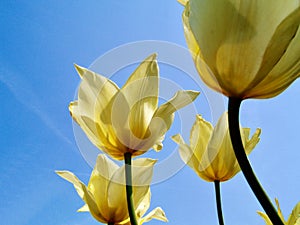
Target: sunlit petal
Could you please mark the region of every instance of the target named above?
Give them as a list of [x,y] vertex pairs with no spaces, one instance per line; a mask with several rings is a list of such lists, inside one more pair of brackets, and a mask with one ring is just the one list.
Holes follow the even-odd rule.
[[72,183],[78,194],[88,206],[90,212],[98,221],[102,222],[106,222],[106,220],[100,212],[94,197],[92,194],[82,182],[72,173],[68,171],[56,171],[56,172],[58,175],[71,183]]
[[279,94],[287,88],[294,80],[300,76],[300,65],[299,61],[300,45],[299,47],[300,2],[296,0],[274,0],[271,5],[266,1],[213,0],[191,0],[182,4],[186,6],[182,17],[187,44],[191,52],[197,69],[204,82],[213,89],[230,97],[237,97],[242,99],[251,98],[270,98]]

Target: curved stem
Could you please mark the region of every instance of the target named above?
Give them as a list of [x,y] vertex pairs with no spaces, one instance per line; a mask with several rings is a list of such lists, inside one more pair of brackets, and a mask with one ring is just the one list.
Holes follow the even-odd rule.
[[223,215],[222,210],[221,198],[220,185],[220,181],[216,180],[215,182],[214,180],[215,192],[216,197],[217,211],[218,215],[219,225],[224,225]]
[[124,154],[125,165],[125,169],[126,187],[126,191],[127,205],[130,219],[131,225],[138,225],[136,217],[134,205],[133,200],[132,180],[132,172],[131,163],[132,157],[131,153],[128,152]]
[[240,132],[239,123],[239,111],[242,99],[234,98],[230,97],[228,105],[228,115],[229,129],[231,140],[236,157],[244,176],[253,192],[271,221],[275,225],[284,225],[284,224],[277,213],[276,210],[272,204],[264,190],[257,179],[245,152],[242,141]]

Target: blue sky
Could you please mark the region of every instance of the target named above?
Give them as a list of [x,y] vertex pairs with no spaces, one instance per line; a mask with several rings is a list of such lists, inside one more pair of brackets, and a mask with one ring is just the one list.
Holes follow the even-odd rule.
[[[91,171],[91,161],[84,159],[76,134],[83,136],[78,128],[73,124],[67,106],[73,100],[80,80],[73,67],[73,63],[88,67],[94,62],[93,67],[99,72],[105,73],[107,66],[103,62],[109,55],[126,46],[139,46],[136,42],[145,44],[144,40],[151,40],[155,43],[165,42],[164,46],[172,46],[183,51],[186,46],[183,34],[181,19],[182,6],[174,0],[117,1],[56,1],[12,1],[2,0],[0,4],[0,99],[1,103],[0,118],[1,133],[0,138],[0,188],[0,204],[1,225],[90,225],[97,224],[89,214],[75,212],[83,204],[71,185],[57,176],[53,170],[64,169],[72,171],[86,183]],[[299,118],[300,84],[297,80],[280,96],[267,100],[248,100],[243,103],[241,113],[242,126],[250,127],[253,132],[256,127],[262,128],[261,141],[250,156],[253,167],[270,197],[279,199],[283,213],[287,217],[296,203],[300,200],[299,147]],[[143,156],[159,159],[161,167],[155,171],[156,183],[152,185],[152,200],[150,209],[160,206],[164,209],[171,225],[206,224],[217,224],[213,188],[213,184],[204,182],[188,167],[169,168],[168,159],[177,154],[176,146],[169,137],[183,130],[186,141],[189,134],[183,129],[190,128],[194,115],[185,119],[185,110],[177,113],[173,128],[167,133],[163,151],[158,154],[152,151]],[[222,193],[225,222],[231,225],[249,225],[264,224],[256,213],[261,208],[248,187],[242,175],[238,174],[233,180],[222,184]],[[210,93],[198,79],[167,62],[183,62],[192,72],[192,61],[183,54],[167,54],[153,43],[153,50],[158,52],[158,59],[168,61],[160,64],[161,75],[167,86],[173,80],[181,89],[199,89],[202,93],[193,106],[193,112],[202,114],[208,120],[213,120]],[[137,64],[126,64],[113,74],[104,74],[122,85]],[[150,48],[136,52],[128,52],[128,61],[133,63],[131,56],[146,57],[152,52]],[[212,94],[214,98],[226,105],[226,99],[217,94]],[[173,96],[161,86],[162,98]],[[121,56],[109,65],[117,66]],[[84,146],[94,152],[94,148],[85,142]],[[151,221],[147,224],[162,224],[162,222]],[[159,180],[161,173],[165,179]],[[225,106],[218,104],[219,109]]]

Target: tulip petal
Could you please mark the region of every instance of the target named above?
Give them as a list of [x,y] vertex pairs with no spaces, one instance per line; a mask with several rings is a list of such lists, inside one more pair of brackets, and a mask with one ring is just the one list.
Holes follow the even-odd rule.
[[185,6],[189,0],[177,0],[181,5]]
[[199,92],[189,91],[178,91],[173,98],[159,107],[154,114],[152,119],[149,125],[149,131],[151,135],[141,142],[138,149],[147,150],[152,147],[159,151],[162,149],[162,142],[164,138],[166,132],[170,127],[173,121],[174,117],[174,112],[179,109],[185,106],[195,100],[195,99],[199,94]]
[[[156,160],[140,158],[132,161],[132,172],[133,192],[133,196],[134,206],[137,208],[141,202],[148,191],[151,181],[153,173],[153,165],[155,164]],[[124,205],[127,205],[126,199],[125,178],[125,165],[119,169],[115,172],[109,183],[108,189],[108,193],[109,207],[114,208],[116,212],[114,216],[121,215],[125,218],[128,214],[127,208],[124,208]]]
[[214,129],[212,125],[208,122],[203,119],[201,115],[196,115],[196,120],[191,130],[190,139],[190,149],[194,149],[194,153],[198,160],[200,162],[202,158],[205,151],[206,153],[207,147]]
[[73,185],[76,190],[78,194],[88,206],[90,212],[93,216],[95,218],[99,221],[103,223],[107,222],[107,221],[102,215],[99,210],[93,195],[92,194],[82,182],[72,173],[68,171],[55,171],[59,176],[73,184]]
[[161,125],[163,129],[162,128],[162,133],[165,133],[170,127],[173,121],[173,113],[183,107],[193,102],[200,93],[195,91],[178,91],[169,101],[163,104],[158,108],[153,116],[153,118],[157,117],[162,119],[164,121],[164,125]]
[[[255,132],[252,136],[250,140],[248,139],[249,135],[244,135],[245,138],[244,139],[242,135],[242,137],[244,141],[243,142],[245,150],[247,155],[249,155],[251,152],[255,147],[260,140],[261,129],[257,128]],[[245,132],[246,128],[245,129],[244,127],[243,132]]]
[[203,80],[207,85],[215,90],[217,90],[222,93],[222,88],[220,87],[216,78],[214,74],[209,67],[205,62],[201,53],[201,49],[200,49],[192,31],[189,22],[189,17],[190,11],[189,2],[187,2],[187,4],[183,13],[182,16],[183,25],[186,42],[190,51],[200,76],[206,76]]
[[103,113],[106,117],[101,116],[105,124],[110,124],[112,132],[114,132],[114,135],[126,148],[134,150],[139,150],[139,146],[141,141],[150,135],[145,133],[148,131],[148,127],[152,117],[157,107],[158,99],[158,67],[155,53],[144,60],[128,79],[126,83],[110,101]]
[[68,171],[55,171],[57,174],[58,175],[69,182],[72,183],[75,189],[80,197],[83,198],[84,192],[83,192],[81,183],[82,183],[74,174]]
[[[264,55],[260,70],[258,72],[256,77],[249,86],[245,92],[245,96],[254,97],[266,98],[273,97],[278,94],[277,89],[282,91],[295,79],[299,76],[299,73],[295,72],[296,67],[299,71],[300,63],[300,43],[299,45],[300,37],[300,32],[299,28],[300,20],[300,7],[299,7],[285,19],[281,23],[278,27],[273,36]],[[288,75],[291,73],[293,76]],[[248,90],[249,94],[246,94]]]
[[[220,152],[222,154],[221,152],[227,152],[223,155],[227,156],[227,159],[231,161],[232,161],[232,157],[230,155],[230,151],[220,151],[223,149],[232,149],[231,144],[231,142],[227,143],[228,123],[227,119],[228,117],[228,113],[226,112],[222,114],[222,115],[219,119],[213,131],[207,147],[207,152],[203,155],[209,157],[204,161],[203,159],[201,163],[204,169],[208,167],[210,163],[212,163],[215,158],[219,158],[220,157],[216,157],[219,153]],[[228,160],[228,165],[230,163]]]
[[136,207],[140,204],[149,190],[149,187],[151,183],[153,174],[153,170],[154,164],[158,161],[153,159],[145,158],[141,158],[139,159],[133,160],[132,164],[133,164],[132,172],[133,182],[133,195],[134,203]]
[[[117,92],[119,89],[115,83],[105,77],[98,74],[83,67],[75,65],[76,69],[80,74],[82,78],[78,92],[78,102],[80,115],[84,115],[93,119],[99,119],[99,116],[102,111],[107,105],[108,103]],[[94,113],[97,112],[97,115]]]
[[285,221],[285,220],[282,213],[279,203],[278,199],[276,198],[275,197],[275,201],[277,208],[278,214],[281,220],[284,221]]
[[78,102],[76,101],[70,103],[69,108],[72,118],[78,123],[85,133],[91,142],[100,149],[105,152],[108,153],[117,159],[123,159],[123,156],[121,146],[116,138],[111,133],[111,131],[108,132],[104,132],[103,129],[110,129],[110,126],[100,127],[104,124],[101,124],[101,126],[92,119],[88,117],[84,116],[81,116],[79,112]]
[[142,223],[147,222],[153,219],[156,219],[164,222],[168,222],[168,220],[166,216],[164,210],[163,212],[162,208],[158,207],[154,209],[143,218],[139,222],[139,224],[144,224]]
[[[287,16],[297,7],[298,1],[292,0],[287,1],[275,0],[270,4],[266,1],[250,1],[228,0],[205,0],[201,1],[195,0],[190,0],[190,11],[189,22],[191,29],[200,48],[203,58],[212,71],[218,82],[223,89],[235,96],[239,96],[247,89],[259,70],[261,64],[261,60],[272,37],[276,29],[283,19]],[[205,76],[210,76],[213,74],[208,74]]]
[[[79,106],[77,101],[73,102],[72,101],[69,105],[69,110],[71,115],[74,120],[83,130],[92,143],[97,146],[102,146],[102,144],[99,139],[98,136],[97,127],[96,129],[96,124],[92,122],[90,123],[86,123],[86,121],[84,121],[81,115]],[[92,121],[92,119],[89,120]]]
[[142,218],[149,208],[150,207],[151,197],[151,192],[149,187],[148,191],[141,202],[138,206],[135,212],[136,212],[136,214],[138,218]]
[[190,51],[194,60],[195,60],[196,56],[202,53],[199,53],[200,51],[198,44],[191,29],[189,22],[189,18],[190,10],[189,3],[186,4],[188,4],[185,8],[184,12],[182,14],[182,19],[184,30],[184,32],[187,44]]
[[85,204],[85,205],[78,209],[77,212],[89,212],[89,208],[87,204]]
[[113,149],[116,145],[117,140],[110,138],[115,136],[111,128],[102,121],[101,118],[107,119],[106,116],[110,118],[111,114],[106,114],[103,112],[113,97],[119,90],[116,84],[108,79],[85,68],[75,65],[77,71],[82,78],[78,93],[78,101],[71,102],[69,108],[71,114],[74,119],[85,132],[90,140],[95,145],[99,148],[105,151],[104,146],[109,149]]
[[[91,175],[88,185],[88,188],[91,192],[96,200],[96,202],[100,211],[102,215],[106,215],[106,216],[110,215],[112,210],[109,208],[108,203],[108,187],[110,180],[113,175],[117,170],[119,168],[113,161],[109,159],[103,154],[99,154],[96,161],[96,164]],[[110,218],[107,217],[108,221]]]
[[129,105],[130,111],[130,115],[129,122],[130,128],[134,135],[138,138],[143,138],[147,130],[147,129],[158,103],[158,85],[159,81],[158,76],[159,73],[158,66],[156,59],[156,54],[152,54],[143,61],[132,74],[122,88],[122,91]]
[[300,224],[300,202],[297,203],[297,204],[292,211],[292,212],[289,217],[287,223],[287,225],[296,225]]
[[184,163],[185,163],[191,167],[198,175],[202,177],[199,172],[198,169],[199,165],[199,161],[195,154],[195,150],[194,152],[184,141],[180,134],[178,134],[171,137],[173,141],[179,145],[179,152],[180,156]]
[[273,224],[269,218],[266,214],[260,211],[257,211],[257,212],[264,220],[266,224],[267,225],[273,225]]

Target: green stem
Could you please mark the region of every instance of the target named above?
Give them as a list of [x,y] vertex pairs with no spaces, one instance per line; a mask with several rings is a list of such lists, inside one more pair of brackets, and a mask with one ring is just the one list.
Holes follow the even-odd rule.
[[108,222],[107,225],[114,225],[114,222]]
[[215,192],[216,197],[217,211],[219,223],[219,225],[224,225],[223,215],[222,210],[221,198],[220,185],[220,181],[216,180],[215,182],[214,180]]
[[132,180],[132,168],[131,166],[132,154],[128,152],[127,151],[124,155],[125,163],[125,169],[126,185],[126,189],[127,205],[130,219],[131,225],[138,225],[136,217],[134,205],[133,200]]
[[276,210],[272,204],[264,190],[257,179],[245,152],[242,141],[240,132],[239,121],[239,111],[242,99],[229,97],[228,110],[228,116],[229,128],[231,140],[236,157],[244,176],[253,192],[271,221],[275,225],[284,225],[284,224],[277,213]]

